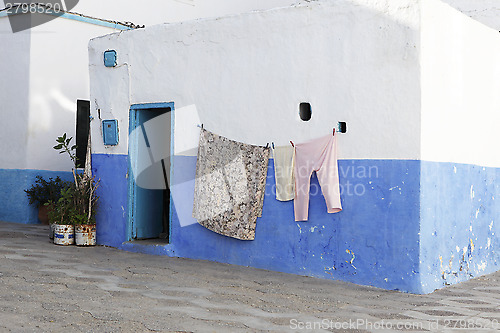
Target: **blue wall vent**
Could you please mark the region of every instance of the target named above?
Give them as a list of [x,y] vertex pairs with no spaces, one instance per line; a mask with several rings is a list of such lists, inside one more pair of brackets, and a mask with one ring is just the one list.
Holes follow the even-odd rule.
[[117,64],[117,54],[115,50],[108,50],[104,52],[104,65],[107,67],[115,67]]
[[104,145],[117,145],[118,143],[118,122],[115,118],[111,120],[103,120],[102,123],[103,133],[103,137]]

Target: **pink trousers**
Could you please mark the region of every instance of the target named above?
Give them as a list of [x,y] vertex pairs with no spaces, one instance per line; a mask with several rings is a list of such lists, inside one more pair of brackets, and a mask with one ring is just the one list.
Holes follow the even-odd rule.
[[337,135],[331,134],[305,143],[295,145],[296,152],[295,169],[295,194],[294,205],[295,221],[307,221],[308,217],[310,182],[310,177],[315,170],[326,202],[328,214],[342,211],[340,196],[337,155],[336,140]]

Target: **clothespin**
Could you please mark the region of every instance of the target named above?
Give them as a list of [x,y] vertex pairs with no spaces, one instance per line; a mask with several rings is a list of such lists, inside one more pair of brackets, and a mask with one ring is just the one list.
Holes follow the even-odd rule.
[[269,148],[269,143],[267,143],[265,148],[267,148],[265,149]]
[[272,142],[272,148],[275,149],[274,142]]
[[291,143],[292,147],[295,147],[293,141],[290,140],[290,145]]
[[335,128],[333,128],[333,137],[335,134]]

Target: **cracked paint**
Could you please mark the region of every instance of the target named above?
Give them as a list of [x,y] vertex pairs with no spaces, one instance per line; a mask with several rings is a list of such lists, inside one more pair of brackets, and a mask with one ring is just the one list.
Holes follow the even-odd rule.
[[333,275],[332,271],[337,269],[336,268],[333,264],[332,267],[325,267],[325,273],[331,275]]
[[353,265],[354,259],[355,261],[355,256],[354,252],[353,252],[348,249],[347,248],[346,253],[351,254],[352,257],[350,261],[346,261],[346,263],[349,263],[354,269],[358,269]]

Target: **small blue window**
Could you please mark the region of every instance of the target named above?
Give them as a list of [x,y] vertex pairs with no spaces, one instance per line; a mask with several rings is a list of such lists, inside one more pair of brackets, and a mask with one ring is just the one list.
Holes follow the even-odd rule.
[[115,67],[117,64],[117,54],[115,50],[108,50],[104,52],[104,65],[107,67]]

